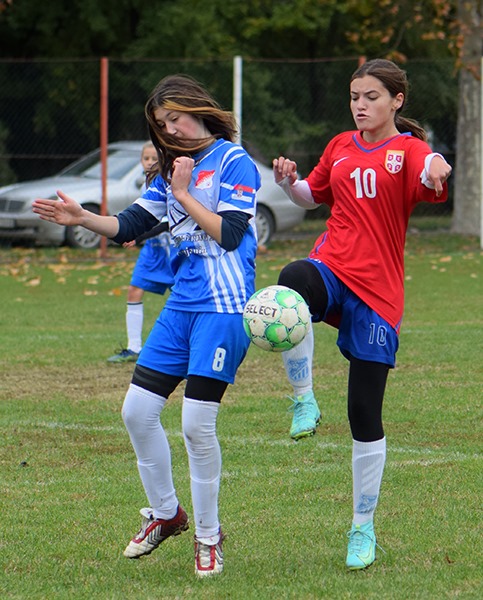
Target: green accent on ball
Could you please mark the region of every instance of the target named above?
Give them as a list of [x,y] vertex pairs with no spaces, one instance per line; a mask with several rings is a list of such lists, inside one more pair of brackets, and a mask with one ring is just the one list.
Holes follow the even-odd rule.
[[275,345],[279,345],[284,342],[287,338],[288,334],[287,328],[283,325],[279,323],[275,323],[268,326],[265,330],[265,337],[271,344]]
[[295,345],[288,340],[285,341],[280,343],[272,346],[271,350],[275,352],[283,352],[289,350],[291,350],[294,346]]
[[292,290],[285,290],[277,292],[276,297],[276,302],[283,307],[287,308],[291,308],[295,306],[302,298],[299,299],[299,294]]

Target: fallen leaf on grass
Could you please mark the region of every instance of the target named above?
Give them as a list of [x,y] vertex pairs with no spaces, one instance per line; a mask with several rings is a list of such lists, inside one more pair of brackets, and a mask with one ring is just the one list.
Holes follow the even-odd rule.
[[37,286],[41,284],[41,278],[39,277],[37,277],[26,281],[25,284],[27,286],[33,286],[31,287]]
[[108,292],[108,295],[113,296],[119,297],[123,295],[123,290],[120,289],[122,288],[115,288]]

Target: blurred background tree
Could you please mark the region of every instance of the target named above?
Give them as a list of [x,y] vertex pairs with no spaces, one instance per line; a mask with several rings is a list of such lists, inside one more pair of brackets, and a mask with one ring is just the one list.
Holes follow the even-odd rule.
[[482,174],[483,169],[482,148],[482,86],[481,79],[483,42],[482,27],[482,0],[458,0],[459,48],[458,60],[459,78],[456,167],[455,172],[455,197],[459,199],[454,204],[452,230],[457,233],[480,235],[483,205]]
[[389,0],[229,0],[158,0],[154,3],[147,0],[72,0],[68,3],[58,0],[41,3],[35,0],[0,0],[0,52],[2,57],[19,58],[71,58],[107,56],[111,58],[211,58],[230,57],[237,54],[252,58],[290,58],[309,59],[365,55],[369,57],[382,56],[400,61],[423,57],[438,58],[450,56],[455,52],[458,29],[456,0],[407,0],[401,4]]
[[[454,230],[472,233],[479,220],[481,189],[481,109],[480,63],[482,46],[481,23],[481,0],[408,0],[396,4],[393,0],[171,0],[75,0],[40,3],[36,0],[0,0],[0,57],[34,61],[25,71],[24,84],[12,86],[12,69],[19,69],[18,64],[0,64],[0,121],[8,131],[14,115],[8,112],[2,100],[16,98],[16,113],[25,115],[24,130],[37,134],[61,130],[68,123],[83,115],[64,151],[89,148],[90,132],[95,131],[98,113],[95,109],[98,91],[94,76],[88,92],[77,88],[76,75],[85,68],[79,59],[92,60],[104,56],[126,62],[124,68],[111,73],[118,90],[126,90],[113,100],[112,119],[143,118],[130,113],[126,94],[143,95],[161,76],[158,62],[154,74],[146,61],[144,69],[131,69],[128,61],[135,59],[165,61],[187,59],[201,62],[193,74],[209,73],[210,89],[228,105],[232,92],[224,73],[233,55],[242,55],[246,65],[244,83],[250,90],[244,103],[244,140],[254,152],[270,159],[276,146],[297,153],[306,172],[328,139],[342,127],[352,127],[349,111],[341,120],[334,120],[332,110],[347,100],[347,82],[355,63],[318,70],[316,60],[386,57],[406,68],[413,87],[424,85],[428,93],[410,96],[408,113],[428,127],[438,146],[456,155]],[[52,58],[66,60],[48,69],[36,69],[37,60]],[[19,152],[14,135],[2,137],[12,153]],[[448,123],[447,113],[455,111],[459,96],[458,126]],[[47,148],[31,136],[32,152],[50,152]],[[282,61],[286,67],[282,78],[269,62]],[[296,60],[306,61],[303,84],[300,80]],[[56,89],[61,73],[70,82],[66,89]],[[418,65],[424,58],[433,63],[431,69]],[[40,83],[43,97],[40,102],[34,82]],[[441,61],[450,61],[454,69],[451,74]],[[458,72],[460,91],[453,91]]]

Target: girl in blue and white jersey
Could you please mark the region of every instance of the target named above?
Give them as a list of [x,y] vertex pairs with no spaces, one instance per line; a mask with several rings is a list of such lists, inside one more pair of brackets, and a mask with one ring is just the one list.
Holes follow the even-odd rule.
[[117,216],[101,216],[90,213],[59,190],[59,202],[40,198],[33,203],[34,210],[43,219],[66,225],[80,225],[121,243],[132,240],[167,216],[173,244],[171,267],[174,275],[172,291],[139,356],[123,406],[122,415],[137,457],[138,470],[151,507],[142,510],[142,525],[123,553],[129,559],[149,554],[166,538],[188,529],[188,517],[179,504],[172,477],[170,446],[159,418],[167,399],[182,380],[186,379],[182,412],[182,429],[189,459],[192,501],[195,526],[195,573],[202,577],[223,571],[222,536],[218,515],[218,498],[221,469],[221,454],[216,431],[216,423],[220,402],[228,384],[234,382],[236,372],[246,353],[249,342],[242,325],[242,310],[255,287],[255,258],[257,247],[255,224],[256,193],[260,186],[260,175],[254,162],[242,147],[234,143],[236,128],[233,114],[223,110],[198,82],[182,74],[162,79],[148,99],[145,110],[151,139],[157,151],[158,162],[145,194]]
[[[173,276],[170,263],[170,256],[171,248],[167,218],[150,230],[142,234],[132,241],[122,244],[127,248],[142,245],[141,249],[133,270],[127,294],[126,316],[127,346],[106,360],[111,363],[117,363],[136,362],[142,347],[142,336],[144,317],[144,306],[143,299],[145,291],[162,295],[173,285]],[[149,141],[143,144],[141,155],[141,163],[144,175],[157,163],[157,153],[153,143]],[[143,183],[140,192],[144,193],[147,185]]]

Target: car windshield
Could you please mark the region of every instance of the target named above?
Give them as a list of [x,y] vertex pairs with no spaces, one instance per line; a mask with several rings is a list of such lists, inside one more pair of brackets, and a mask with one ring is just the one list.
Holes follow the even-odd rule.
[[[114,149],[109,149],[108,154],[107,175],[109,179],[120,180],[140,162],[140,153],[134,151]],[[101,173],[100,150],[77,161],[63,170],[58,176],[67,176],[80,177],[92,179],[101,179]]]

